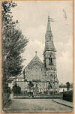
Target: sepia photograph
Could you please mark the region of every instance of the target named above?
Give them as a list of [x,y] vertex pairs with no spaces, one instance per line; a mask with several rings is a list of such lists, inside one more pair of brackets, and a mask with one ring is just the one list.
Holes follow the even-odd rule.
[[25,113],[36,112],[34,113],[41,112],[73,112],[73,2],[71,1],[3,1],[2,4],[2,70],[2,109],[4,113]]

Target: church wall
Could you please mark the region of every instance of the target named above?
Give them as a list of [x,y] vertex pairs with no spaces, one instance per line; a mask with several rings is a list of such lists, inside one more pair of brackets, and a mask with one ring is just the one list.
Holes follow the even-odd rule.
[[[48,88],[49,82],[43,81],[45,82],[41,81],[43,82],[32,82],[34,86],[31,88],[31,92],[35,91],[33,92],[36,93],[39,92],[38,93],[42,92],[43,93],[48,90]],[[23,82],[25,81],[16,81],[17,84],[20,88],[21,86],[21,91],[24,92],[25,91],[29,92],[30,90],[29,89],[29,85],[28,87],[29,82],[27,81]],[[36,91],[37,91],[38,92],[36,92]]]
[[56,59],[53,58],[53,66],[54,64],[56,68]]
[[49,66],[49,59],[46,59],[46,68],[49,68],[50,64]]
[[39,66],[37,65],[39,64],[32,66],[34,67],[28,68],[28,66],[25,70],[26,74],[26,78],[28,81],[37,80],[41,80],[42,78],[42,81],[45,77],[45,71],[43,67]]

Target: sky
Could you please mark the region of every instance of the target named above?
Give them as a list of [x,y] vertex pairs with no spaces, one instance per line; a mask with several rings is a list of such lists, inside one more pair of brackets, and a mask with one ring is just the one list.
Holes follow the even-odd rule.
[[56,54],[57,72],[57,76],[60,83],[66,83],[67,81],[72,82],[73,74],[72,75],[73,69],[72,65],[73,59],[72,54],[73,48],[72,50],[73,44],[73,38],[72,33],[73,35],[72,24],[73,17],[72,14],[73,14],[72,9],[72,2],[70,1],[30,1],[32,2],[24,1],[19,1],[15,3],[17,3],[17,7],[13,8],[12,11],[13,18],[14,20],[18,20],[19,22],[17,26],[22,32],[25,37],[26,35],[26,37],[29,41],[25,49],[24,53],[22,53],[22,57],[25,59],[26,59],[23,63],[24,67],[26,66],[35,55],[35,51],[37,51],[37,54],[39,58],[43,61],[43,54],[45,43],[45,35],[47,27],[48,16],[53,19],[53,22],[50,23],[53,36],[54,45],[55,45],[57,51]]

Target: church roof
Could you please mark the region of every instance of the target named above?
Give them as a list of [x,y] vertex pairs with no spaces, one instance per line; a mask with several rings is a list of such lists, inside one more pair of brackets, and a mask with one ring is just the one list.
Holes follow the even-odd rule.
[[43,66],[43,64],[39,57],[37,56],[37,52],[34,57],[26,67],[32,67],[30,66],[34,64],[38,64],[42,66]]

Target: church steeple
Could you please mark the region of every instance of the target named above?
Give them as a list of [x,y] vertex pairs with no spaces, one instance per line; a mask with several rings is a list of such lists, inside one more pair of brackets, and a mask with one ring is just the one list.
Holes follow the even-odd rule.
[[48,15],[48,19],[47,28],[47,32],[51,32],[50,21],[50,17]]
[[53,41],[53,37],[50,24],[50,17],[48,15],[48,17],[47,30],[46,29],[45,40],[45,52],[47,50],[56,51],[54,45]]
[[[44,57],[44,66],[46,70],[46,78],[49,82],[50,80],[50,83],[52,87],[53,89],[55,84],[56,87],[58,87],[58,82],[57,75],[56,62],[56,51],[53,41],[53,37],[51,29],[51,25],[50,24],[51,19],[48,15],[47,31],[46,29],[45,40],[45,44]],[[57,82],[54,81],[57,80]]]
[[[44,61],[45,67],[50,69],[52,65],[52,68],[54,66],[55,67],[56,63],[55,61],[57,60],[55,60],[56,58],[55,54],[56,50],[53,42],[53,38],[50,24],[50,19],[51,19],[48,15],[48,20],[46,33],[45,38],[45,44],[44,57]],[[55,69],[56,69],[56,68],[53,68]]]

